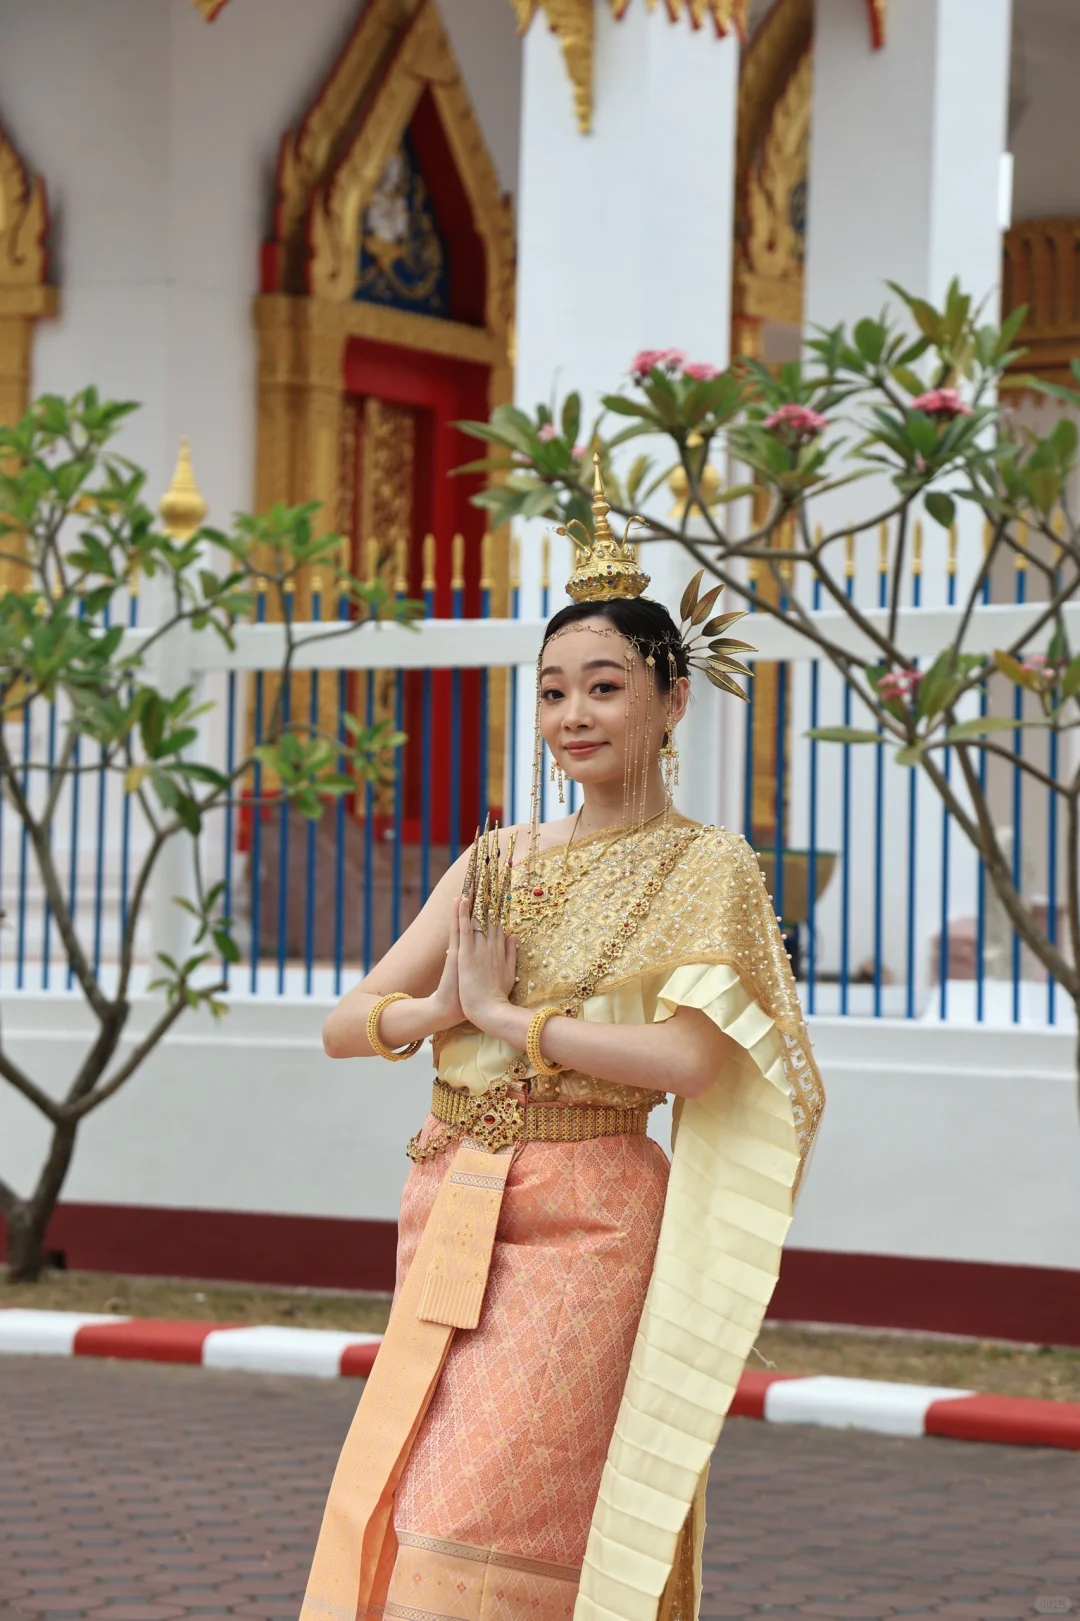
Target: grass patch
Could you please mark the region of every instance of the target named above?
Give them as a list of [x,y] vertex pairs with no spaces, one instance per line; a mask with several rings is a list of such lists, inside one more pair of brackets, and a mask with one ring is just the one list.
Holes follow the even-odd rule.
[[[1022,1345],[900,1333],[879,1334],[765,1325],[758,1349],[783,1372],[805,1375],[830,1375],[966,1388],[985,1393],[1080,1401],[1080,1349]],[[762,1367],[756,1355],[748,1365]]]
[[382,1332],[389,1316],[390,1296],[376,1293],[329,1292],[213,1282],[136,1277],[97,1273],[49,1271],[38,1284],[0,1285],[0,1306],[102,1313],[143,1318],[183,1319],[246,1326],[264,1324],[372,1332]]

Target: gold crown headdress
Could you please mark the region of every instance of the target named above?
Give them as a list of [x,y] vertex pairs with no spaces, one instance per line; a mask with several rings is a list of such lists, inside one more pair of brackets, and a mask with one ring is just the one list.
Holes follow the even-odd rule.
[[569,535],[581,554],[566,586],[567,593],[576,602],[595,602],[638,598],[650,583],[650,576],[644,573],[627,540],[631,525],[645,521],[636,517],[628,520],[622,541],[618,541],[613,534],[608,520],[609,506],[605,496],[598,454],[594,454],[594,491],[592,505],[594,520],[594,535],[591,539],[585,526],[576,518],[557,530],[558,534]]
[[[572,520],[556,532],[571,537],[581,554],[565,588],[576,603],[637,599],[650,582],[626,540],[632,524],[645,522],[637,516],[628,520],[621,543],[613,535],[608,518],[610,508],[605,496],[598,454],[594,453],[593,540],[580,520]],[[702,568],[685,589],[681,604],[682,640],[689,665],[702,671],[713,685],[747,702],[747,695],[732,676],[752,677],[753,671],[731,655],[757,651],[752,645],[722,634],[746,614],[745,610],[709,617],[723,586],[717,585],[701,596]]]

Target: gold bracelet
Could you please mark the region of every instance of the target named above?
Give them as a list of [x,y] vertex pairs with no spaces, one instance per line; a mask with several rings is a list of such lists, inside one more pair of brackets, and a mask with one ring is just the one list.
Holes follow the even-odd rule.
[[411,1042],[401,1049],[396,1051],[387,1047],[380,1039],[378,1029],[380,1017],[384,1009],[393,1002],[412,999],[409,993],[395,992],[381,997],[374,1005],[368,1015],[366,1023],[366,1032],[368,1043],[374,1054],[390,1061],[400,1061],[416,1053],[423,1044],[422,1039]]
[[563,1009],[557,1006],[548,1006],[535,1013],[529,1024],[526,1041],[526,1057],[532,1068],[540,1075],[549,1076],[557,1075],[568,1067],[563,1064],[550,1064],[543,1058],[540,1047],[540,1040],[543,1030],[549,1019],[563,1013]]

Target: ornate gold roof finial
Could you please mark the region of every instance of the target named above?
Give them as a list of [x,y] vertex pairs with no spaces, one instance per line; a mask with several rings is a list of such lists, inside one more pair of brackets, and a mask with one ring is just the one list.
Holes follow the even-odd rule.
[[578,562],[567,583],[567,593],[576,602],[603,601],[617,599],[632,599],[641,595],[651,581],[643,571],[626,542],[632,523],[644,521],[633,517],[628,521],[622,541],[615,540],[608,518],[609,505],[606,499],[598,454],[593,453],[594,479],[592,510],[594,521],[594,536],[590,538],[584,525],[576,519],[556,532],[569,535],[581,553]]
[[191,458],[189,441],[186,437],[181,440],[177,463],[169,488],[162,497],[158,508],[164,530],[170,538],[183,543],[196,534],[207,514],[208,507],[195,481]]

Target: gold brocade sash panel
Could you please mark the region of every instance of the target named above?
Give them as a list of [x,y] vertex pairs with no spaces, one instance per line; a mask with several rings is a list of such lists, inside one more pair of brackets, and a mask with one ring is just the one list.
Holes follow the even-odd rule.
[[396,1299],[385,1336],[339,1458],[328,1498],[301,1613],[301,1621],[355,1621],[358,1616],[381,1613],[397,1551],[392,1519],[394,1492],[433,1394],[457,1326],[476,1326],[512,1154],[489,1155],[463,1144],[445,1176],[413,1263]]

